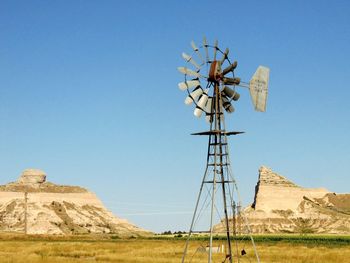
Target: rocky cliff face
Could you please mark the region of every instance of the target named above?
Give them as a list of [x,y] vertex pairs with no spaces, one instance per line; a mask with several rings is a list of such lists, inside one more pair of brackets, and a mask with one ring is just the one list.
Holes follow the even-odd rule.
[[[245,215],[248,220],[252,233],[323,233],[350,234],[350,194],[339,194],[333,193],[324,188],[304,188],[297,185],[290,181],[286,178],[274,172],[269,168],[263,166],[259,170],[259,179],[255,189],[255,196],[253,204],[242,211],[242,215]],[[236,218],[236,222],[243,222],[241,218]]]
[[325,194],[330,193],[327,189],[321,188],[303,188],[298,186],[284,177],[274,172],[269,168],[262,166],[259,170],[259,179],[256,188],[254,202],[251,206],[257,211],[261,210],[261,211],[284,210],[290,209],[294,211],[297,210],[300,203],[304,196],[308,196],[310,198],[322,198]]
[[23,172],[19,179],[15,182],[0,186],[0,231],[11,231],[24,232],[25,228],[25,220],[27,220],[27,233],[32,234],[72,234],[95,233],[115,233],[122,236],[141,235],[148,232],[131,224],[127,221],[116,217],[104,207],[101,201],[97,198],[95,194],[83,188],[75,186],[63,186],[54,184],[46,181],[46,174],[42,171],[34,169],[28,169]]

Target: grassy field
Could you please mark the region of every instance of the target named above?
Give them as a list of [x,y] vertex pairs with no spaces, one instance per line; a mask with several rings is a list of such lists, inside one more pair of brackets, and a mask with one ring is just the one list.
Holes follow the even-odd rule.
[[[47,237],[30,236],[26,237],[22,236],[0,235],[0,263],[15,263],[19,262],[32,263],[46,262],[50,263],[97,262],[138,262],[142,263],[147,262],[181,262],[181,258],[185,240],[180,238],[154,238],[142,239],[138,238],[126,239],[122,239],[107,237]],[[302,263],[325,262],[350,263],[350,237],[324,236],[257,236],[256,239],[261,262],[266,263],[276,262],[291,263]],[[243,244],[247,254],[242,258],[240,262],[254,262],[253,251],[248,241],[247,243]],[[200,240],[193,241],[191,253],[197,248],[207,244],[204,240]],[[206,253],[198,254],[191,262],[206,262]],[[216,254],[214,258],[214,262],[222,262],[224,257],[223,254]],[[221,240],[215,240],[215,245],[223,244]]]

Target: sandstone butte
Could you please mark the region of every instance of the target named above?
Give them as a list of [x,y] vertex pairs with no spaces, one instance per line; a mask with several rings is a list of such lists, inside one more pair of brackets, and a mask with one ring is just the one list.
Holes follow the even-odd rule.
[[[27,220],[27,234],[87,234],[110,233],[122,236],[135,236],[147,234],[148,232],[130,223],[126,220],[117,217],[107,210],[95,194],[81,187],[75,186],[66,186],[54,184],[47,181],[45,172],[37,169],[26,169],[16,182],[0,185],[0,231],[5,232],[25,232],[25,220]],[[25,202],[25,196],[27,196],[27,202]]]
[[[254,233],[313,233],[336,234],[350,234],[350,194],[339,194],[331,192],[324,188],[304,188],[295,184],[286,178],[274,172],[269,168],[262,166],[259,170],[259,178],[255,190],[254,202],[243,210],[240,215],[235,218],[237,227],[237,232],[245,233],[249,232]],[[215,226],[215,231],[220,232],[224,230],[222,221],[221,223]],[[243,221],[249,221],[250,232],[246,225]]]

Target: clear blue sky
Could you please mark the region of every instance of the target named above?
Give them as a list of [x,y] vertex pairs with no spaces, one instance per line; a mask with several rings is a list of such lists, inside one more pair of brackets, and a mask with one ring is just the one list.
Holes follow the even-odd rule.
[[176,85],[184,78],[175,68],[185,65],[180,52],[191,53],[190,40],[200,42],[205,35],[212,44],[217,37],[220,47],[229,47],[231,59],[238,60],[237,75],[248,81],[259,64],[271,67],[269,102],[266,113],[254,113],[247,91],[243,89],[235,113],[226,118],[229,130],[242,130],[248,133],[231,139],[231,156],[233,167],[245,204],[252,202],[259,165],[266,164],[298,184],[309,187],[326,187],[333,192],[349,192],[350,138],[350,83],[350,1],[117,1],[1,1],[0,2],[0,159],[1,167],[0,184],[16,180],[23,169],[31,167],[45,170],[50,181],[62,184],[81,185],[96,193],[113,213],[152,231],[187,230],[206,160],[206,138],[192,137],[189,133],[208,129],[205,122],[194,118],[193,107],[184,106],[184,95]]

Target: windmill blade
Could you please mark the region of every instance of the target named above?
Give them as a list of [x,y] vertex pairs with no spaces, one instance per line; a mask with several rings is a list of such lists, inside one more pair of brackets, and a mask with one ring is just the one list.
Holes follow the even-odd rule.
[[199,118],[202,114],[206,104],[208,100],[208,96],[207,94],[209,90],[210,89],[206,89],[203,93],[199,100],[197,104],[197,106],[194,111],[194,115]]
[[234,61],[234,63],[225,68],[222,73],[224,76],[228,73],[232,71],[232,73],[237,66],[237,61]]
[[194,115],[198,118],[200,118],[203,112],[203,110],[197,107],[196,107],[194,111]]
[[178,71],[183,74],[193,76],[198,78],[202,76],[199,73],[185,67],[178,67]]
[[268,91],[269,74],[270,70],[269,68],[263,66],[259,66],[249,83],[249,88],[252,101],[253,104],[256,111],[265,112],[266,110],[266,106]]
[[214,47],[214,59],[213,59],[215,62],[217,53],[218,47],[218,40],[215,40]]
[[199,49],[196,45],[192,39],[191,44],[191,45],[194,51],[195,51],[202,63],[203,65],[205,62],[203,58],[199,51]]
[[207,123],[211,123],[213,120],[211,115],[206,115],[206,117],[205,118]]
[[182,56],[186,62],[189,62],[197,68],[197,70],[200,70],[200,67],[192,57],[183,52],[182,55]]
[[206,61],[208,64],[209,60],[208,46],[207,41],[205,36],[203,39],[203,45],[205,50],[206,56]]
[[200,86],[196,88],[195,88],[186,98],[184,102],[185,102],[186,105],[190,105],[193,101],[201,95],[203,94],[203,90]]
[[234,108],[231,103],[230,103],[228,98],[226,96],[222,96],[222,101],[224,109],[229,113],[233,113],[234,112]]
[[220,62],[221,62],[222,65],[224,61],[226,61],[224,60],[228,58],[229,50],[227,47],[225,51],[223,54],[223,56]]
[[206,104],[204,108],[204,112],[205,111],[207,115],[210,115],[212,110],[212,104],[213,98],[211,97],[209,97]]
[[191,81],[180,82],[178,85],[179,89],[183,91],[189,88],[194,87],[200,86],[200,82],[197,80],[189,80]]
[[240,78],[236,77],[234,78],[230,78],[224,77],[223,79],[223,83],[227,85],[239,85],[240,83]]
[[208,100],[208,94],[209,88],[208,88],[206,89],[205,89],[202,95],[197,104],[197,108],[198,107],[202,109],[204,109]]
[[208,100],[204,110],[206,113],[206,121],[209,122],[211,121],[212,111],[212,102],[213,98],[211,97],[209,98],[208,99]]
[[228,87],[229,86],[224,86],[223,91],[222,89],[221,94],[229,98],[235,100],[233,101],[237,101],[240,97],[240,94],[234,90]]

